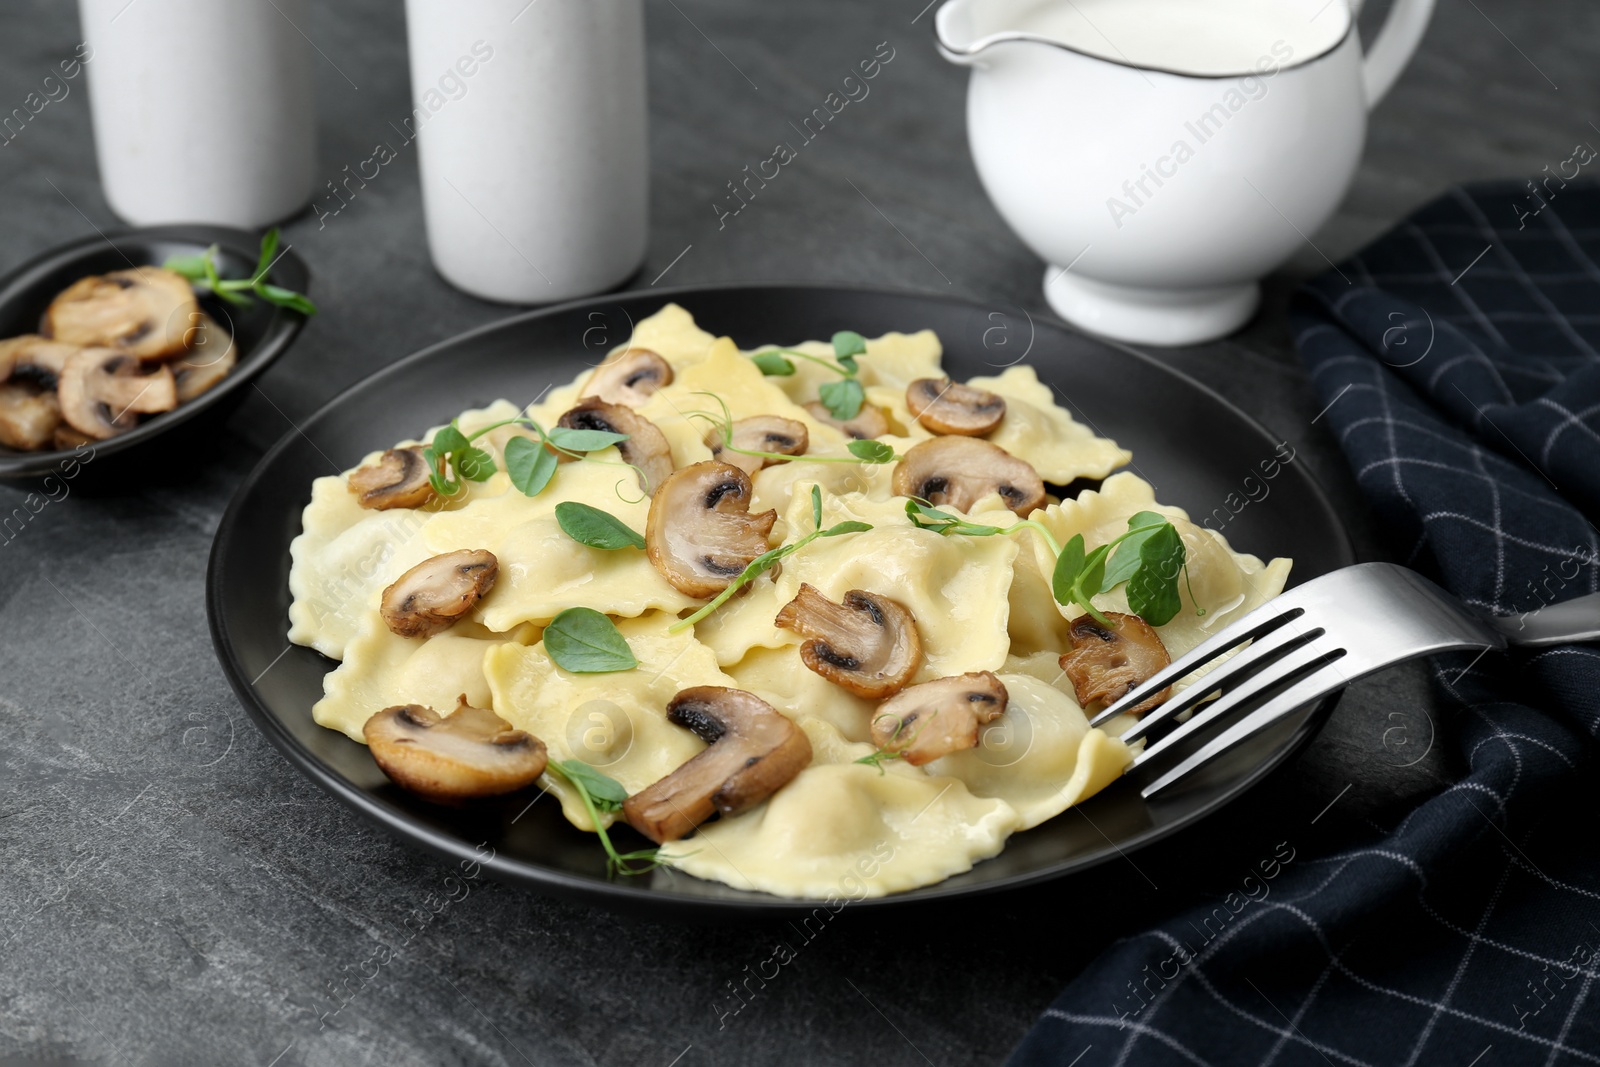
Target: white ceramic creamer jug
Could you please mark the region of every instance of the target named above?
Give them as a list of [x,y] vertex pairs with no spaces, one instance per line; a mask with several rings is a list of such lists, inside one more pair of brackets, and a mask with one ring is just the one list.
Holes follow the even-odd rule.
[[971,67],[967,114],[970,145],[982,183],[1006,222],[1046,262],[1045,295],[1057,314],[1086,330],[1123,340],[1168,345],[1196,343],[1225,335],[1247,322],[1259,304],[1259,278],[1286,260],[1334,211],[1354,175],[1365,141],[1366,113],[1397,79],[1425,30],[1434,0],[1396,0],[1370,55],[1363,57],[1349,0],[947,0],[935,16],[939,51],[952,62]]

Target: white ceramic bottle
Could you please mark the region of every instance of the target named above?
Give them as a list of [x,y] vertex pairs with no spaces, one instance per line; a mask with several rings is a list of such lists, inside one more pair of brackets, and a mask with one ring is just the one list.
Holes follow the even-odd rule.
[[85,65],[100,172],[106,198],[116,213],[133,224],[200,222],[257,228],[295,214],[309,202],[315,180],[315,124],[311,46],[300,31],[308,22],[307,0],[78,0],[87,49]]
[[414,109],[409,126],[416,131],[429,248],[436,268],[450,283],[483,298],[514,303],[542,303],[599,292],[617,285],[638,268],[647,249],[649,172],[642,0],[406,0]]

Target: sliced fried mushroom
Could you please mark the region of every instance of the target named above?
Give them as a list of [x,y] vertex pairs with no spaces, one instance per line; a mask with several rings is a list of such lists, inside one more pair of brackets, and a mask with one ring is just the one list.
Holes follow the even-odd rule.
[[60,376],[69,357],[79,351],[79,346],[59,342],[31,334],[0,341],[0,381],[6,380],[8,376],[29,376],[51,384]]
[[462,549],[434,556],[411,568],[385,589],[380,602],[380,613],[390,631],[401,637],[429,637],[446,629],[465,616],[493,587],[498,571],[498,560],[490,551]]
[[547,767],[547,747],[538,738],[518,729],[491,711],[470,706],[462,694],[455,709],[443,718],[431,708],[414,704],[387,708],[368,719],[362,731],[374,759],[388,777],[405,789],[437,803],[451,804],[513,792],[532,784]]
[[186,334],[195,323],[200,310],[189,282],[173,271],[154,267],[143,267],[82,278],[57,295],[44,314],[44,330],[53,340],[81,346],[115,347],[144,359],[161,359],[184,351]]
[[584,384],[580,393],[583,398],[596,397],[607,402],[632,407],[642,406],[654,392],[673,381],[674,373],[670,364],[660,355],[650,350],[641,348],[629,348],[612,355],[593,372]]
[[836,604],[809,583],[802,583],[798,595],[780,610],[773,625],[796,632],[809,639],[800,648],[801,661],[812,671],[858,696],[871,699],[882,699],[902,690],[923,662],[920,636],[913,616],[901,603],[879,594],[856,589],[845,593],[842,604]]
[[[732,425],[732,448],[792,456],[804,455],[809,445],[808,431],[802,422],[775,415],[759,415],[734,421]],[[779,461],[768,457],[748,455],[725,447],[721,427],[715,427],[705,436],[705,443],[712,449],[713,458],[740,468],[753,477],[759,470]]]
[[67,359],[59,381],[59,397],[63,418],[75,429],[92,438],[105,439],[130,430],[137,424],[137,415],[171,411],[177,404],[175,381],[169,366],[160,365],[147,372],[139,360],[129,353],[107,348],[85,348]]
[[629,438],[616,446],[623,461],[638,468],[640,473],[641,489],[650,494],[670,476],[674,468],[669,444],[665,436],[655,424],[626,405],[607,401],[597,397],[588,397],[563,414],[557,423],[560,427],[626,434]]
[[961,436],[940,436],[922,442],[910,449],[896,467],[893,478],[894,492],[898,495],[918,498],[936,506],[949,506],[965,512],[983,498],[997,492],[1008,508],[1022,518],[1045,504],[1045,491],[1042,479],[1030,464],[987,441]]
[[63,421],[56,426],[51,444],[54,449],[61,451],[73,450],[85,445],[92,444],[96,439],[82,433]]
[[205,393],[223,380],[232,370],[237,362],[233,339],[224,328],[208,315],[201,314],[199,323],[191,328],[186,335],[188,350],[182,358],[172,363],[179,402],[187,402]]
[[[1086,613],[1070,626],[1071,651],[1060,655],[1060,666],[1072,683],[1079,705],[1084,708],[1109,705],[1171,663],[1170,656],[1157,632],[1140,616],[1114,612],[1104,612],[1114,627],[1107,629]],[[1142,714],[1165,702],[1172,694],[1169,687],[1127,710],[1130,715]]]
[[753,516],[749,511],[753,490],[749,476],[738,467],[712,460],[700,462],[673,472],[656,491],[651,500],[646,533],[648,557],[657,570],[679,591],[691,597],[708,598],[724,590],[755,558],[768,550],[767,538],[778,515],[774,509]]
[[0,386],[0,443],[9,448],[27,451],[41,450],[50,446],[55,432],[61,421],[61,411],[55,392],[31,383],[9,382]]
[[997,394],[943,378],[923,378],[911,382],[906,391],[906,402],[909,410],[923,426],[935,433],[971,436],[982,436],[994,430],[1004,418],[1006,410],[1005,400]]
[[418,445],[387,450],[373,463],[360,467],[347,477],[348,490],[355,494],[361,507],[374,510],[420,507],[433,499],[435,494],[431,484],[429,466],[423,455],[423,446]]
[[871,404],[863,404],[857,415],[849,420],[839,420],[819,401],[812,401],[804,404],[805,410],[820,422],[835,428],[858,440],[874,439],[891,432],[887,417],[881,409]]
[[810,763],[813,750],[804,732],[760,698],[742,690],[713,686],[684,689],[667,704],[667,719],[692,731],[710,746],[663,778],[624,801],[623,814],[632,827],[659,844],[679,839],[716,813],[729,817],[741,814],[770,797]]
[[977,747],[979,728],[1005,712],[1009,696],[1003,683],[991,672],[984,671],[943,678],[912,686],[879,706],[871,726],[873,739],[882,750],[899,753],[908,763],[919,766],[956,751]]

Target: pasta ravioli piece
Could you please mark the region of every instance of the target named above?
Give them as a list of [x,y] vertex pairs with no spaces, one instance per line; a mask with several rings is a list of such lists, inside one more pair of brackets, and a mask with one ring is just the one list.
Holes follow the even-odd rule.
[[629,342],[613,352],[630,347],[646,348],[662,356],[675,370],[680,372],[705,360],[717,338],[699,327],[689,312],[675,303],[668,303],[660,310],[635,324]]
[[1133,756],[1127,746],[1110,734],[1089,727],[1087,718],[1074,699],[1046,682],[1024,674],[1001,674],[1009,696],[1007,712],[981,729],[979,746],[947,755],[926,765],[927,772],[960,779],[975,796],[1003,799],[1019,812],[1019,830],[1033,827],[1091,796],[1120,777]]
[[1008,408],[1003,422],[987,439],[1013,454],[1027,459],[1047,482],[1065,486],[1077,478],[1102,478],[1131,460],[1131,453],[1076,421],[1068,411],[1056,403],[1051,387],[1040,382],[1033,367],[1021,365],[1008,368],[998,376],[969,378],[970,386],[991,391],[1005,398]]
[[815,752],[815,762],[763,804],[742,815],[709,823],[680,845],[687,854],[672,856],[671,866],[695,876],[785,896],[845,897],[855,885],[866,885],[857,895],[878,896],[934,883],[970,869],[974,862],[997,854],[1019,821],[1016,811],[1003,800],[974,797],[958,779],[931,776],[918,769],[891,764],[880,770],[851,761],[872,751],[871,745],[846,743],[829,724],[810,720],[802,723]]
[[[528,648],[509,643],[490,650],[483,663],[496,713],[545,742],[551,760],[579,759],[617,780],[633,794],[671,773],[705,747],[693,733],[666,720],[665,706],[681,689],[703,685],[734,686],[733,680],[719,671],[713,654],[686,632],[674,636],[666,633],[675,616],[658,613],[617,623],[639,664],[635,670],[603,674],[573,674],[556,667],[541,642]],[[538,783],[558,798],[567,819],[582,830],[594,829],[577,794],[559,773],[546,771]],[[603,813],[602,822],[609,826],[616,816]]]
[[[465,482],[457,495],[421,508],[378,511],[361,508],[346,486],[347,473],[314,480],[311,498],[302,515],[302,531],[291,544],[291,596],[289,641],[312,647],[332,659],[342,659],[364,611],[375,604],[380,591],[411,566],[431,555],[418,534],[432,516],[508,490],[510,481],[500,472],[484,483]],[[467,432],[516,415],[516,406],[501,399],[486,408],[466,411],[459,418]],[[509,430],[493,431],[479,441],[496,454]],[[376,460],[381,452],[370,453],[359,466]],[[429,442],[441,426],[423,436]]]
[[803,666],[798,657],[797,647],[786,646],[781,648],[753,648],[726,671],[736,680],[738,687],[756,694],[792,720],[799,721],[811,716],[827,723],[843,738],[853,742],[864,742],[870,740],[870,724],[877,702],[855,696]]
[[[514,490],[497,497],[477,500],[462,509],[437,515],[428,522],[423,535],[429,554],[465,549],[488,549],[500,562],[496,586],[479,607],[484,625],[503,633],[527,621],[545,623],[567,607],[586,606],[608,614],[631,617],[656,609],[675,611],[698,603],[675,590],[651,564],[644,552],[629,548],[612,551],[589,549],[564,534],[555,516],[555,506],[565,501],[583,502],[605,510],[641,534],[646,528],[649,500],[641,498],[631,469],[587,460],[561,465],[546,490],[532,499]],[[614,448],[595,454],[596,458],[616,460]]]
[[[773,627],[769,606],[782,607],[798,594],[801,583],[809,583],[838,603],[851,588],[883,594],[903,604],[917,621],[925,662],[915,681],[1001,667],[1008,650],[1009,587],[1018,546],[1011,537],[971,538],[947,537],[912,526],[905,514],[903,500],[873,501],[857,493],[833,498],[824,495],[824,526],[851,519],[872,524],[870,531],[817,540],[786,559],[767,599],[759,587],[749,595],[750,606],[739,605],[706,636],[724,663],[735,663],[750,648],[799,644],[799,638]],[[787,510],[789,529],[809,532],[813,528],[809,486],[798,485]],[[796,658],[795,670],[805,670]]]
[[[1089,551],[1127,531],[1127,519],[1141,511],[1153,511],[1168,517],[1185,543],[1188,577],[1178,583],[1182,606],[1171,622],[1156,628],[1170,655],[1175,658],[1281,592],[1290,572],[1291,560],[1280,558],[1265,564],[1256,556],[1232,551],[1221,534],[1193,525],[1180,508],[1156,504],[1151,486],[1129,471],[1107,478],[1099,491],[1085,491],[1075,499],[1052,505],[1033,516],[1051,530],[1061,544],[1080,532]],[[1100,611],[1129,612],[1124,585],[1092,598]],[[1035,563],[1043,569],[1055,566],[1046,548],[1035,543]],[[1060,606],[1063,618],[1074,618],[1082,612],[1074,606]]]
[[339,731],[364,744],[363,727],[370,716],[388,707],[413,703],[430,707],[442,715],[450,713],[462,693],[474,707],[491,708],[491,694],[483,669],[484,653],[501,643],[530,644],[538,637],[537,627],[521,627],[515,634],[498,634],[472,622],[458,622],[445,632],[424,640],[403,638],[390,632],[375,608],[362,614],[356,634],[348,643],[343,663],[324,678],[324,696],[311,709],[317,724]]
[[[751,510],[757,512],[770,508],[780,511],[780,520],[774,529],[774,539],[789,540],[790,530],[786,515],[797,490],[808,494],[810,484],[818,484],[825,493],[835,496],[858,493],[874,501],[886,501],[894,497],[893,482],[894,464],[838,463],[809,462],[800,459],[789,462],[779,463],[759,471],[753,480],[754,489]],[[913,443],[910,439],[891,435],[877,438],[901,454]],[[849,456],[841,436],[838,446],[827,449],[827,455]],[[792,535],[797,537],[809,532],[809,527],[803,527]],[[813,442],[812,453],[821,453]]]

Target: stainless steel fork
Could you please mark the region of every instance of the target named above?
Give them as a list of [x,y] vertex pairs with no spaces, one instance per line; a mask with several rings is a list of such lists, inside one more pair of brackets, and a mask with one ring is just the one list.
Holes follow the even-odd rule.
[[[1149,799],[1215,758],[1306,705],[1369,674],[1410,659],[1448,651],[1600,641],[1600,594],[1590,594],[1513,617],[1479,617],[1430,580],[1402,566],[1371,562],[1335,571],[1284,593],[1197,646],[1092,718],[1096,727],[1235,648],[1237,653],[1137,721],[1121,738],[1130,743],[1166,725],[1172,729],[1136,756],[1129,771],[1171,752],[1182,741],[1223,725],[1225,729],[1140,792]],[[1192,710],[1189,719],[1171,726],[1184,712]]]

